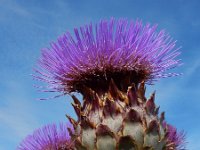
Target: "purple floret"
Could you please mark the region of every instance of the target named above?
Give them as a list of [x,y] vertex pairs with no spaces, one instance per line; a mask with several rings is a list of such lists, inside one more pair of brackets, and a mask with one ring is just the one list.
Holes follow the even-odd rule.
[[71,128],[71,126],[70,124],[66,124],[60,123],[59,126],[56,126],[56,124],[50,124],[38,129],[34,131],[32,135],[28,135],[20,144],[17,149],[18,150],[67,150],[71,143],[70,138],[70,136],[67,128]]
[[185,134],[182,130],[182,132],[178,132],[176,128],[171,125],[165,123],[164,125],[167,129],[168,134],[167,135],[168,144],[170,145],[174,145],[174,147],[178,150],[185,150],[185,144],[186,146],[185,138]]
[[166,34],[164,30],[156,31],[157,25],[152,26],[149,24],[143,25],[141,21],[130,21],[123,19],[116,20],[112,18],[109,20],[103,20],[94,25],[90,24],[74,29],[74,36],[67,32],[62,36],[58,38],[57,42],[52,42],[50,47],[42,49],[42,55],[39,61],[39,68],[35,71],[39,74],[34,77],[48,83],[49,83],[48,90],[54,92],[63,92],[64,94],[76,91],[80,91],[83,84],[92,88],[102,88],[107,86],[111,78],[121,85],[121,80],[128,76],[126,81],[130,80],[130,82],[137,83],[144,81],[150,84],[157,79],[167,77],[179,75],[175,73],[167,73],[165,72],[181,64],[177,57],[180,53],[179,48],[175,48],[176,41],[172,40],[168,34]]

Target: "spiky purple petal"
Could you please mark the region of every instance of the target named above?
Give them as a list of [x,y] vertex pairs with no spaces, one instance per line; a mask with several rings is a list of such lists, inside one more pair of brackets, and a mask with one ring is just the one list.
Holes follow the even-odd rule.
[[[159,32],[156,31],[157,27],[156,25],[152,26],[149,24],[143,25],[141,21],[129,22],[125,19],[114,20],[113,18],[108,21],[103,20],[93,26],[92,24],[86,25],[74,30],[74,37],[68,31],[62,36],[58,38],[57,42],[52,42],[50,48],[46,48],[42,49],[42,55],[39,61],[40,67],[37,72],[36,78],[45,82],[49,83],[49,87],[50,91],[57,91],[67,93],[79,90],[76,85],[88,83],[91,80],[98,80],[98,78],[106,78],[100,82],[105,82],[108,76],[112,79],[114,73],[122,73],[122,77],[126,74],[134,71],[133,75],[137,73],[140,79],[136,76],[136,81],[144,80],[149,83],[151,83],[159,78],[168,77],[178,75],[175,73],[166,73],[166,71],[181,64],[179,62],[176,58],[180,53],[175,46],[176,41],[172,40],[168,34],[167,35],[163,29]],[[92,82],[91,82],[91,84],[97,84]]]
[[71,144],[70,137],[69,133],[67,128],[71,128],[71,125],[69,124],[60,123],[59,126],[56,126],[56,124],[50,124],[38,129],[34,131],[32,135],[28,135],[20,144],[17,149],[18,150],[67,150],[67,147]]
[[167,140],[169,145],[174,145],[174,148],[175,146],[177,150],[185,150],[186,143],[185,138],[185,133],[186,132],[182,131],[181,132],[176,129],[178,128],[175,128],[175,127],[171,125],[166,123],[167,122],[163,122],[163,127],[167,129]]
[[176,128],[171,125],[167,124],[166,126],[167,126],[168,133],[167,137],[170,144],[171,143],[175,144],[175,145],[177,149],[177,150],[181,150],[185,149],[185,143],[186,145],[185,138],[185,134],[182,130],[182,132],[178,132]]

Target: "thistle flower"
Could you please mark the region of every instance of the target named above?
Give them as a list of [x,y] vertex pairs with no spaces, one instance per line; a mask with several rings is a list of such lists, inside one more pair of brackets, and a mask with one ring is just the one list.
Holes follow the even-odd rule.
[[185,140],[185,134],[182,130],[182,132],[178,132],[176,128],[171,125],[165,123],[165,127],[168,129],[168,133],[167,137],[168,139],[168,143],[169,145],[173,145],[179,150],[179,149],[181,150],[185,149],[185,143],[186,145]]
[[[148,100],[145,96],[145,83],[151,84],[156,80],[163,77],[168,77],[178,75],[174,73],[165,72],[181,64],[176,58],[180,53],[175,46],[175,42],[163,30],[159,32],[156,31],[156,25],[152,26],[148,24],[144,25],[139,21],[129,23],[124,19],[116,20],[112,19],[108,21],[102,21],[94,26],[92,24],[83,26],[79,29],[74,29],[75,37],[68,32],[59,38],[57,42],[51,44],[51,47],[42,50],[42,56],[39,61],[40,68],[36,70],[39,75],[35,76],[38,79],[49,83],[50,91],[54,91],[66,93],[70,93],[74,101],[72,104],[77,116],[77,120],[67,116],[74,129],[71,138],[74,142],[74,150],[128,150],[132,149],[137,150],[178,150],[182,145],[181,136],[172,131],[172,127],[164,126],[165,120],[164,113],[159,114],[159,108],[155,103],[155,94],[154,92]],[[83,103],[82,103],[70,92],[80,92],[83,96]]]
[[49,91],[57,91],[67,93],[76,91],[81,92],[83,85],[91,88],[99,93],[104,92],[109,89],[108,88],[111,77],[115,82],[120,90],[126,91],[128,86],[132,83],[138,84],[142,81],[152,84],[154,80],[165,77],[174,76],[178,73],[166,73],[166,71],[179,65],[180,65],[179,60],[175,58],[181,53],[175,47],[175,42],[164,30],[156,31],[157,25],[152,26],[149,24],[143,25],[141,21],[137,21],[128,23],[128,20],[123,19],[115,20],[113,18],[108,21],[103,20],[93,26],[92,24],[86,25],[74,30],[75,36],[73,36],[68,32],[58,38],[57,42],[52,42],[50,48],[46,48],[42,49],[42,55],[39,61],[39,68],[35,70],[40,74],[34,77],[48,83],[49,83]]
[[73,144],[71,144],[70,136],[68,130],[70,127],[71,129],[71,125],[62,123],[61,122],[59,126],[56,126],[56,124],[50,124],[38,129],[34,131],[32,135],[28,135],[20,144],[17,149],[18,150],[67,150],[71,149],[68,147]]

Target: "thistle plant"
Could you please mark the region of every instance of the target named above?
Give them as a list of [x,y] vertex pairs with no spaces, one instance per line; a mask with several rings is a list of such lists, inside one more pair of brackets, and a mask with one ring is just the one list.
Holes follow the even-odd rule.
[[[73,129],[69,128],[70,138],[70,144],[64,149],[83,150],[178,150],[184,148],[184,134],[177,132],[176,128],[166,122],[164,112],[159,113],[159,108],[155,103],[155,92],[148,98],[145,97],[146,84],[153,84],[157,79],[179,75],[176,73],[168,73],[169,70],[180,65],[180,60],[176,59],[180,53],[178,48],[175,47],[176,42],[163,30],[158,32],[156,25],[152,26],[149,24],[143,25],[141,21],[130,22],[125,19],[116,20],[112,18],[109,20],[103,20],[94,25],[90,24],[74,29],[74,36],[67,32],[55,42],[52,42],[49,48],[42,49],[42,55],[39,61],[39,66],[36,70],[37,74],[34,78],[47,82],[49,86],[45,87],[44,91],[59,92],[63,95],[68,94],[72,96],[73,101],[72,105],[78,118],[74,119],[67,115],[68,119],[72,125]],[[82,103],[73,93],[76,92],[82,94],[83,98]]]
[[45,125],[45,126],[34,131],[32,135],[28,135],[20,144],[17,149],[20,150],[66,150],[71,143],[70,138],[70,136],[67,130],[71,128],[70,124],[62,123],[60,123],[58,127],[56,124],[51,124]]

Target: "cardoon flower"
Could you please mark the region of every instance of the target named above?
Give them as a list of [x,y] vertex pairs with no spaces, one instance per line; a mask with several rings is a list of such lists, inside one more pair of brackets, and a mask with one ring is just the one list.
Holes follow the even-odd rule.
[[[62,92],[64,94],[70,93],[74,101],[72,105],[77,115],[77,121],[67,115],[69,121],[73,124],[74,132],[72,138],[74,142],[74,149],[79,150],[127,150],[131,149],[138,150],[175,150],[181,147],[182,142],[179,142],[179,134],[174,134],[170,137],[171,129],[163,125],[165,121],[164,112],[159,115],[159,108],[155,103],[155,94],[154,92],[148,100],[145,96],[145,83],[152,84],[156,79],[178,75],[175,73],[167,73],[168,70],[181,64],[177,58],[180,53],[175,46],[175,42],[164,30],[156,31],[156,25],[152,26],[149,24],[143,25],[141,21],[129,22],[125,19],[117,20],[112,19],[108,21],[103,21],[93,26],[92,24],[86,25],[74,30],[75,35],[72,35],[68,32],[62,36],[48,48],[42,50],[42,55],[39,62],[40,67],[36,70],[38,74],[35,78],[49,83],[48,88],[52,91]],[[74,96],[70,92],[80,92],[83,96],[83,104]]]
[[56,124],[50,124],[38,129],[34,131],[32,135],[28,135],[20,144],[17,149],[18,150],[69,150],[72,145],[72,144],[68,130],[70,128],[71,128],[69,124],[65,124],[61,123],[60,124],[59,126],[56,126]]
[[182,130],[182,132],[178,132],[176,128],[171,125],[165,123],[164,125],[165,125],[167,129],[168,127],[168,132],[167,136],[168,140],[168,145],[171,145],[177,148],[177,149],[181,149],[181,150],[185,148],[184,145],[185,147],[185,134]]
[[177,75],[176,73],[166,73],[166,71],[179,65],[179,60],[175,59],[180,53],[176,47],[175,49],[175,43],[169,35],[163,30],[159,32],[156,31],[157,25],[150,26],[150,24],[142,25],[142,21],[130,22],[124,19],[118,20],[111,19],[110,21],[102,21],[94,26],[91,24],[80,27],[79,29],[75,28],[74,31],[75,35],[73,36],[68,32],[58,38],[57,42],[52,42],[50,48],[46,48],[42,49],[42,56],[39,61],[40,68],[36,70],[40,75],[35,77],[48,83],[49,84],[50,91],[60,91],[66,93],[76,91],[81,92],[84,85],[98,92],[105,92],[108,88],[111,77],[115,82],[120,90],[126,91],[127,87],[133,83],[137,84],[143,81],[151,84],[155,80],[159,78]]

